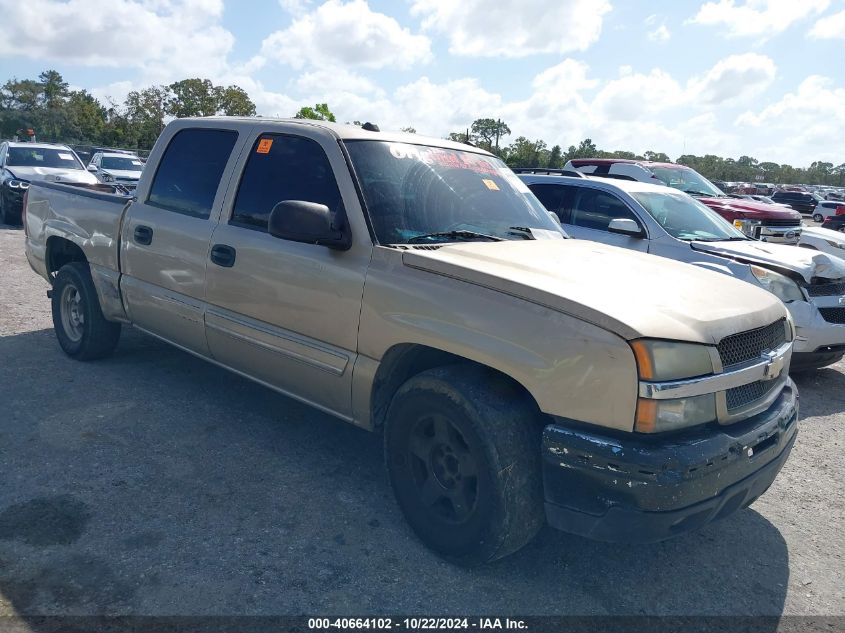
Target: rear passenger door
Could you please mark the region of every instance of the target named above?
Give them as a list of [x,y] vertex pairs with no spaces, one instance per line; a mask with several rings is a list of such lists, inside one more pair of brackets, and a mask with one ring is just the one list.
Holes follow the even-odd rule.
[[131,204],[123,225],[121,245],[122,294],[131,320],[141,328],[196,353],[208,355],[204,324],[206,271],[210,238],[219,218],[219,211],[233,166],[238,154],[239,136],[237,130],[196,127],[175,131],[167,143],[151,182],[138,191],[138,200]]
[[[232,184],[218,228],[214,231],[207,278],[207,337],[214,359],[286,393],[345,418],[351,418],[351,377],[357,350],[357,336],[365,274],[373,249],[369,235],[353,235],[351,249],[344,251],[277,238],[268,234],[268,219],[272,208],[284,200],[301,200],[324,204],[341,219],[347,216],[341,191],[351,191],[350,203],[357,204],[349,171],[337,142],[326,133],[295,127],[295,133],[256,133],[251,137],[239,179]],[[344,179],[339,186],[335,173]]]

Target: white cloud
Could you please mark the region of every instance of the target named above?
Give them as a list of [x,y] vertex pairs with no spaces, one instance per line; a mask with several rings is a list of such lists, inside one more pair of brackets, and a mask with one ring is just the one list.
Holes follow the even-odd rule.
[[711,105],[716,105],[744,100],[765,90],[774,80],[776,73],[776,66],[772,59],[764,55],[752,53],[733,55],[721,60],[702,76],[693,78],[689,82],[690,97]]
[[704,3],[694,17],[689,22],[703,25],[720,27],[730,36],[759,36],[764,38],[784,31],[794,23],[809,16],[823,12],[829,5],[831,0],[744,0],[717,0]]
[[837,86],[830,78],[813,75],[804,80],[794,92],[787,93],[780,100],[765,107],[758,112],[748,111],[737,118],[736,125],[764,131],[764,138],[772,139],[773,143],[760,149],[759,155],[770,160],[785,161],[795,165],[808,164],[815,160],[829,160],[838,164],[844,161],[838,140],[845,137],[845,110],[842,106],[845,101],[845,86]]
[[814,25],[808,34],[811,38],[818,39],[845,39],[845,11],[826,16],[818,20]]
[[424,28],[447,36],[450,44],[450,52],[457,55],[480,57],[491,57],[495,56],[516,58],[539,53],[563,53],[585,50],[599,38],[604,16],[612,8],[607,0],[574,0],[551,2],[547,0],[500,0],[493,2],[482,0],[414,0],[411,11],[422,18]]
[[287,28],[269,35],[262,43],[262,55],[283,62],[295,68],[310,66],[326,67],[334,65],[353,66],[376,69],[390,67],[407,68],[416,63],[427,61],[431,55],[428,37],[413,34],[394,19],[384,14],[372,11],[365,0],[354,0],[345,3],[340,0],[329,0],[312,11],[299,17]]
[[644,24],[651,29],[647,33],[648,40],[659,42],[665,42],[671,38],[671,34],[665,23],[665,19],[661,19],[658,15],[653,14],[644,19]]
[[294,15],[300,15],[306,12],[310,7],[314,0],[278,0],[281,7],[285,11]]
[[110,0],[106,9],[98,0],[71,0],[64,2],[53,0],[0,0],[0,12],[5,16],[0,23],[0,57],[22,56],[38,60],[55,60],[70,64],[147,69],[165,65],[177,75],[208,75],[225,68],[226,58],[234,44],[234,36],[220,24],[223,12],[223,0]]

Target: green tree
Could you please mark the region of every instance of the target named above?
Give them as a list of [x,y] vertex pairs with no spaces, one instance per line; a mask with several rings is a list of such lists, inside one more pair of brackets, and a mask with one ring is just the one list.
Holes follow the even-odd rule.
[[174,82],[167,87],[169,93],[165,102],[165,114],[178,118],[197,116],[212,116],[218,114],[219,90],[215,88],[211,81],[207,79],[192,78]]
[[589,158],[596,157],[598,153],[597,147],[590,138],[582,140],[578,147],[570,146],[566,156],[566,160],[582,158]]
[[62,133],[62,140],[69,142],[96,142],[102,138],[106,124],[106,111],[100,102],[84,90],[70,92],[64,104],[66,115],[66,126]]
[[417,130],[413,127],[410,126],[406,127],[400,128],[400,131],[405,132],[403,133],[417,134]]
[[554,145],[551,150],[549,154],[548,164],[548,168],[553,169],[559,169],[563,167],[563,162],[562,149],[560,145]]
[[[147,148],[152,146],[164,127],[164,119],[167,113],[167,103],[170,96],[169,89],[165,86],[152,86],[140,91],[131,91],[127,96],[122,113],[112,112],[113,127],[124,137],[128,132],[133,138],[127,140],[130,146]],[[126,117],[125,126],[121,116]]]
[[643,156],[645,160],[657,162],[671,162],[670,158],[666,153],[660,152],[646,151]]
[[69,93],[68,84],[63,78],[61,74],[54,70],[46,70],[39,74],[39,82],[43,104],[49,109],[54,109],[60,107]]
[[217,108],[218,112],[230,116],[256,116],[256,107],[246,92],[241,88],[235,85],[231,85],[227,87],[218,89],[218,101]]
[[508,146],[505,152],[505,159],[508,165],[512,167],[536,167],[548,164],[549,153],[546,147],[546,143],[541,140],[533,141],[521,136],[514,140],[512,144]]
[[336,117],[330,110],[326,103],[317,103],[314,107],[306,106],[302,107],[294,116],[294,118],[301,119],[309,119],[336,122]]
[[486,118],[481,118],[474,121],[471,126],[472,138],[476,145],[484,149],[499,154],[499,142],[502,137],[510,135],[511,131],[507,124],[498,119]]

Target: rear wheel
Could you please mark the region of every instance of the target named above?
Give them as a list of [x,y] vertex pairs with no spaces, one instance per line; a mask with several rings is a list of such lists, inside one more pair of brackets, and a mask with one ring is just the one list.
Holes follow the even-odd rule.
[[818,223],[822,223],[824,219],[823,215],[818,213],[817,213],[813,215],[813,220]]
[[482,368],[457,365],[429,370],[411,378],[398,390],[390,405],[385,428],[385,451],[389,477],[399,505],[412,528],[426,545],[451,561],[465,565],[476,565],[506,556],[528,543],[544,523],[538,415],[523,393],[506,382],[497,380]]
[[79,360],[93,360],[110,355],[117,344],[121,330],[121,324],[106,320],[102,313],[94,284],[87,264],[79,262],[65,264],[58,272],[54,282],[52,294],[52,313],[54,328],[59,343],[65,353]]

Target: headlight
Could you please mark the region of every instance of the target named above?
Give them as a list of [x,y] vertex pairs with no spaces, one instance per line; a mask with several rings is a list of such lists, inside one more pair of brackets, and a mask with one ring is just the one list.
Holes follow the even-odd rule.
[[741,219],[737,219],[733,221],[733,226],[745,234],[756,238],[756,233],[755,228],[761,225],[761,221],[757,220]]
[[630,343],[637,362],[639,376],[640,380],[655,381],[662,381],[684,379],[713,373],[714,369],[708,347],[704,345],[656,340],[641,339]]
[[14,189],[19,189],[24,190],[29,188],[30,184],[29,182],[15,179],[10,179],[12,180],[7,181],[9,188]]
[[637,405],[635,431],[645,433],[656,433],[694,426],[714,421],[716,417],[715,393],[679,399],[658,400],[639,398]]
[[[640,380],[654,382],[677,380],[711,374],[714,370],[708,345],[641,339],[630,343],[636,359]],[[661,400],[645,398],[638,398],[636,417],[635,430],[644,433],[655,433],[693,426],[716,420],[715,397],[712,393],[688,398]]]
[[107,173],[103,173],[102,176],[104,182],[112,182],[115,180],[113,176],[112,175]]
[[804,296],[798,284],[786,276],[771,270],[752,265],[750,270],[761,286],[772,293],[784,302],[799,301],[805,301]]

